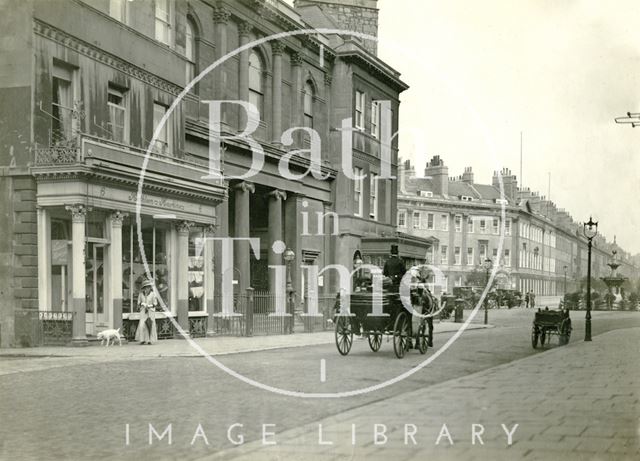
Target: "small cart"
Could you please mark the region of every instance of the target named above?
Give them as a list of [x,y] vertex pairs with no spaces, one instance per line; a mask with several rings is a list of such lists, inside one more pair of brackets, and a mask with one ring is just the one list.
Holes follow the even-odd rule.
[[535,313],[532,329],[531,339],[533,348],[537,348],[539,341],[541,346],[544,346],[546,342],[549,342],[551,334],[559,337],[559,345],[566,345],[569,341],[572,329],[569,311],[564,309],[558,310],[548,310],[546,307],[544,310],[540,309]]

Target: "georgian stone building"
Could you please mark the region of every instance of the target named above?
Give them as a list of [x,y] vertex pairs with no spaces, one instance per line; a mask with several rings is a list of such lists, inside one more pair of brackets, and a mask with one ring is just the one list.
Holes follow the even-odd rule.
[[[398,200],[398,230],[433,241],[433,245],[427,255],[427,262],[441,269],[446,277],[442,290],[451,292],[452,287],[467,285],[469,273],[486,270],[482,264],[489,261],[499,266],[496,278],[498,286],[527,292],[532,291],[539,296],[555,296],[578,289],[580,281],[587,275],[587,242],[582,233],[582,225],[573,221],[569,214],[544,197],[526,188],[519,188],[516,176],[507,169],[494,173],[491,185],[475,183],[472,169],[467,167],[461,176],[449,177],[448,168],[439,156],[434,156],[426,165],[423,175],[418,176],[413,166],[407,160],[401,167]],[[639,270],[630,256],[614,243],[609,243],[599,234],[594,240],[592,259],[592,277],[597,279],[610,273],[607,265],[615,248],[622,264],[619,272],[629,277],[639,277]],[[504,193],[500,193],[500,177]]]
[[[376,0],[299,1],[295,8],[277,0],[70,0],[66,3],[28,0],[9,2],[10,13],[0,18],[4,46],[0,52],[0,184],[3,194],[0,284],[0,345],[15,345],[14,324],[18,311],[75,312],[73,339],[79,344],[102,329],[136,319],[135,306],[139,285],[149,270],[164,301],[184,330],[219,310],[221,244],[201,237],[252,237],[261,239],[255,252],[243,241],[234,245],[233,276],[236,293],[247,287],[274,291],[277,281],[269,265],[283,264],[282,255],[272,252],[272,244],[281,239],[296,255],[291,278],[302,307],[309,288],[300,265],[352,264],[355,252],[366,253],[366,239],[395,239],[396,191],[393,180],[376,178],[380,171],[380,101],[390,101],[392,132],[397,130],[399,94],[407,88],[396,71],[377,57],[374,44],[348,35],[297,34],[267,41],[235,54],[236,49],[273,34],[334,25],[377,34]],[[209,178],[209,113],[211,100],[248,101],[258,108],[261,120],[251,136],[265,152],[265,162],[258,174],[244,180]],[[222,104],[223,170],[225,177],[243,175],[252,163],[252,151],[245,141],[232,138],[247,126],[247,114],[237,103]],[[310,168],[310,135],[298,129],[290,143],[281,135],[291,127],[310,127],[320,135],[323,181],[307,175],[296,181],[284,179],[277,168],[284,154],[299,149],[288,165],[292,173],[302,175]],[[341,171],[343,119],[353,120],[351,139],[355,169],[367,177],[354,182]],[[174,101],[192,79],[217,59],[223,63],[204,76],[172,110]],[[323,293],[336,293],[336,277],[327,274],[318,288]],[[397,138],[391,147],[392,172],[397,172]]]

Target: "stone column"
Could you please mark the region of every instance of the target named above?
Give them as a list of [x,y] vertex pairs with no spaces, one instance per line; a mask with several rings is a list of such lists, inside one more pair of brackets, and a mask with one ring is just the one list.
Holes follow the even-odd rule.
[[207,336],[215,336],[213,320],[214,308],[215,280],[215,275],[214,271],[215,265],[214,260],[215,256],[214,249],[215,243],[212,239],[215,235],[217,226],[213,225],[205,226],[204,235],[205,233],[204,262],[204,283],[205,295],[204,295],[208,317],[207,326]]
[[75,314],[73,324],[73,335],[72,344],[80,346],[88,345],[86,334],[86,290],[85,257],[85,224],[87,209],[84,205],[75,205],[65,207],[72,215],[72,263],[73,267],[72,286],[72,309]]
[[127,215],[119,211],[115,211],[110,217],[111,234],[110,259],[112,298],[113,303],[112,312],[113,317],[112,328],[117,329],[122,327],[122,300],[123,296],[122,283],[122,277],[123,273],[122,266],[122,226],[123,218]]
[[[211,307],[216,312],[221,312],[222,308],[222,299],[223,285],[222,278],[223,276],[221,263],[222,247],[222,241],[214,241],[214,247],[213,251],[215,264],[214,265],[214,306]],[[221,238],[225,237],[229,237],[229,204],[228,200],[225,200],[216,207],[216,218],[218,225],[216,235]]]
[[57,306],[51,306],[52,295],[51,290],[51,236],[49,212],[46,208],[37,207],[37,245],[38,267],[38,305],[40,311],[44,311],[57,310]]
[[[303,59],[301,53],[294,53],[291,57],[291,62],[293,67],[292,84],[292,125],[298,127],[303,126],[303,120],[302,91],[303,86],[302,77],[302,67]],[[299,132],[298,141],[302,139]]]
[[272,138],[274,143],[279,143],[282,135],[282,54],[284,50],[284,46],[282,42],[274,41],[271,43],[273,58],[273,67],[272,94],[273,98],[272,105]]
[[177,258],[177,293],[178,301],[177,310],[178,322],[180,326],[184,331],[184,338],[189,337],[188,299],[188,260],[189,238],[189,232],[194,223],[186,221],[182,221],[175,225],[178,233]]
[[[227,52],[227,25],[231,14],[225,8],[220,6],[213,9],[213,19],[215,26],[215,54],[216,60],[222,58]],[[225,90],[226,84],[226,80],[225,63],[215,68],[212,72],[214,81],[214,85],[213,89],[214,99],[219,101],[227,99]],[[224,104],[221,109],[222,113],[222,121],[227,124],[226,109]]]
[[[282,265],[282,255],[274,253],[271,248],[275,241],[283,241],[283,225],[282,214],[283,200],[286,200],[286,193],[276,189],[269,193],[268,222],[268,239],[269,243],[268,252],[268,266],[278,265]],[[269,268],[269,288],[272,294],[277,292],[275,271]]]
[[[255,192],[255,186],[249,182],[241,182],[234,186],[235,196],[235,207],[234,211],[235,221],[235,233],[234,237],[239,237],[246,238],[250,237],[250,194]],[[239,277],[238,286],[240,293],[244,293],[246,289],[251,286],[250,269],[250,245],[247,240],[242,242],[235,242],[234,247],[234,266],[236,270],[235,276]]]
[[[239,75],[238,80],[239,88],[238,90],[239,100],[247,102],[249,101],[249,50],[245,50],[240,53],[239,58]],[[250,24],[246,22],[239,23],[239,35],[240,47],[245,46],[249,41],[249,34],[252,28]],[[241,128],[246,126],[247,121],[246,112],[240,108],[238,121]]]

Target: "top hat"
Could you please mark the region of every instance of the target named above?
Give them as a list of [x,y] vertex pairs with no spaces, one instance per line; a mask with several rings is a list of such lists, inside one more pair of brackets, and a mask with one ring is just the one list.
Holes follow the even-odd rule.
[[398,249],[398,245],[396,244],[392,244],[391,247],[391,254],[394,255],[398,255],[399,253]]

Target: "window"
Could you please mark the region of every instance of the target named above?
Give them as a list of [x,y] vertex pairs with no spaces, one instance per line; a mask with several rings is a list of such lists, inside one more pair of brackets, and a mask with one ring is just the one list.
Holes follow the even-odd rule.
[[370,176],[370,218],[376,220],[378,215],[378,175],[372,173]]
[[456,265],[460,265],[461,263],[461,248],[457,246],[454,249],[454,264]]
[[109,0],[109,15],[113,18],[121,22],[126,22],[126,6],[127,0]]
[[467,221],[467,232],[470,233],[474,233],[474,222],[472,218],[473,217],[469,217]]
[[511,219],[506,219],[505,224],[505,235],[511,235]]
[[428,191],[420,190],[419,192],[419,196],[422,197],[427,197],[425,198],[433,197],[433,193],[432,191]]
[[449,215],[445,214],[442,214],[441,217],[441,230],[444,231],[448,231],[449,225],[448,227],[449,221]]
[[73,69],[62,64],[54,64],[52,78],[52,125],[51,142],[53,145],[70,140],[75,132],[74,120],[72,116],[73,112],[74,98],[75,89],[73,77],[74,73]]
[[356,167],[354,169],[355,177],[360,179],[354,179],[354,190],[355,210],[354,214],[357,216],[363,216],[363,198],[362,194],[363,190],[363,181],[364,181],[362,168]]
[[255,106],[261,114],[263,111],[263,102],[264,98],[263,79],[263,66],[262,61],[258,53],[254,50],[252,50],[249,56],[249,102]]
[[361,130],[364,130],[364,114],[366,99],[365,93],[360,91],[356,91],[355,112],[355,127]]
[[109,113],[108,131],[110,132],[112,140],[123,143],[128,142],[128,134],[127,111],[124,92],[112,86],[108,86],[108,97],[107,102]]
[[397,219],[399,228],[400,227],[406,227],[406,211],[404,210],[399,210],[398,213],[398,219]]
[[485,219],[481,219],[480,222],[480,232],[482,233],[486,233],[487,230],[486,221]]
[[496,260],[498,251],[497,248],[494,248],[492,252],[494,262]]
[[379,101],[372,101],[371,106],[371,133],[373,137],[378,138],[380,133],[380,105]]
[[446,245],[441,245],[441,264],[447,264],[448,262],[448,246]]
[[[172,148],[172,130],[170,129],[171,123],[168,119],[164,125],[163,125],[161,130],[156,139],[156,152],[162,154],[166,154],[170,152]],[[168,107],[160,103],[155,102],[154,104],[153,121],[154,133],[158,126],[159,126],[162,119],[167,112]]]
[[494,235],[499,233],[499,219],[497,218],[493,218],[492,225]]
[[432,230],[434,229],[434,214],[432,213],[428,213],[427,216],[427,229]]
[[185,41],[185,56],[187,59],[185,75],[185,82],[188,83],[195,77],[197,56],[196,53],[196,30],[195,23],[191,17],[188,17],[186,22]]
[[455,232],[462,232],[462,216],[460,215],[455,215],[454,222],[455,220],[454,226],[455,224]]
[[418,229],[420,226],[420,212],[414,211],[413,214],[413,228]]
[[474,265],[474,248],[472,247],[468,247],[467,250],[467,265],[470,266]]
[[480,263],[484,262],[487,258],[488,254],[488,244],[486,241],[479,244]]
[[167,45],[170,45],[171,35],[171,21],[170,0],[155,0],[155,39]]
[[309,82],[307,82],[304,87],[304,127],[313,128],[313,110],[314,90],[312,84]]

